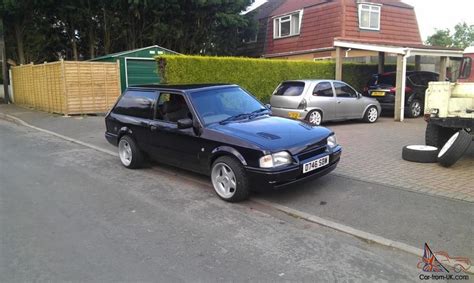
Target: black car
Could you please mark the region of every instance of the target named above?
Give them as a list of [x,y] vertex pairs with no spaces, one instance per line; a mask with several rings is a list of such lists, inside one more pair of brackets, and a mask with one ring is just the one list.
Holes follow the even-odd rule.
[[273,188],[324,175],[335,169],[340,159],[341,148],[337,143],[334,133],[323,127],[313,126],[305,122],[270,116],[270,110],[250,94],[236,85],[147,85],[128,88],[105,118],[106,124],[105,138],[112,144],[118,146],[120,160],[125,167],[136,168],[141,165],[144,155],[150,156],[157,161],[211,176],[212,184],[218,196],[227,201],[239,201],[248,197],[250,188]]
[[[428,87],[428,83],[432,81],[438,81],[440,76],[436,73],[424,71],[406,71],[405,106],[407,116],[413,118],[418,117],[423,114],[425,92]],[[395,103],[396,83],[396,72],[390,72],[382,74],[374,74],[367,84],[366,88],[363,95],[375,98],[379,101],[383,110],[394,110]]]

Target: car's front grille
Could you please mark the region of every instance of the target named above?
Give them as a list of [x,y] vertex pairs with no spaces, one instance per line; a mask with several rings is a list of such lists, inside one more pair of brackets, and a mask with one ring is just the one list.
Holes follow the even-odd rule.
[[297,154],[297,156],[300,161],[305,160],[310,158],[321,154],[325,152],[326,150],[326,146],[322,146],[322,147],[315,148],[305,151],[301,153]]

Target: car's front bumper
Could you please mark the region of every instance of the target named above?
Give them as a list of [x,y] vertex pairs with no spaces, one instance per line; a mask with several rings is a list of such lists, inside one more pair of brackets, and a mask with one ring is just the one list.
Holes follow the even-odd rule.
[[287,118],[296,118],[294,117],[290,117],[289,113],[298,113],[298,119],[304,119],[307,115],[309,111],[306,109],[295,109],[285,108],[281,108],[271,107],[272,115]]
[[329,164],[323,167],[307,173],[303,173],[303,165],[308,162],[321,158],[329,154],[326,153],[321,154],[308,159],[299,161],[298,164],[279,170],[264,169],[260,168],[246,167],[246,172],[253,188],[257,190],[275,188],[275,189],[292,184],[306,181],[321,177],[329,173],[335,169],[340,159],[342,148],[338,145],[329,155]]

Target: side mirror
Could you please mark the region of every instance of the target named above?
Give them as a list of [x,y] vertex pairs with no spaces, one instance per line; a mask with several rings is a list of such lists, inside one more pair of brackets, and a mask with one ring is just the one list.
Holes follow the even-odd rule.
[[178,129],[185,129],[192,128],[193,126],[193,120],[188,118],[184,118],[186,119],[181,119],[177,121],[177,123]]
[[271,104],[265,104],[265,107],[269,110],[271,110],[272,107]]

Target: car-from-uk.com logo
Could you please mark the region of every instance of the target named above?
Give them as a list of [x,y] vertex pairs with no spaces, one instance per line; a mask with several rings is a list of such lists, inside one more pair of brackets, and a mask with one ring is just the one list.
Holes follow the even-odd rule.
[[443,251],[433,252],[425,242],[423,255],[417,265],[417,268],[421,269],[422,271],[419,276],[419,280],[469,280],[469,275],[465,273],[468,272],[471,267],[471,262],[469,258],[465,257],[452,257],[448,255],[448,253]]

